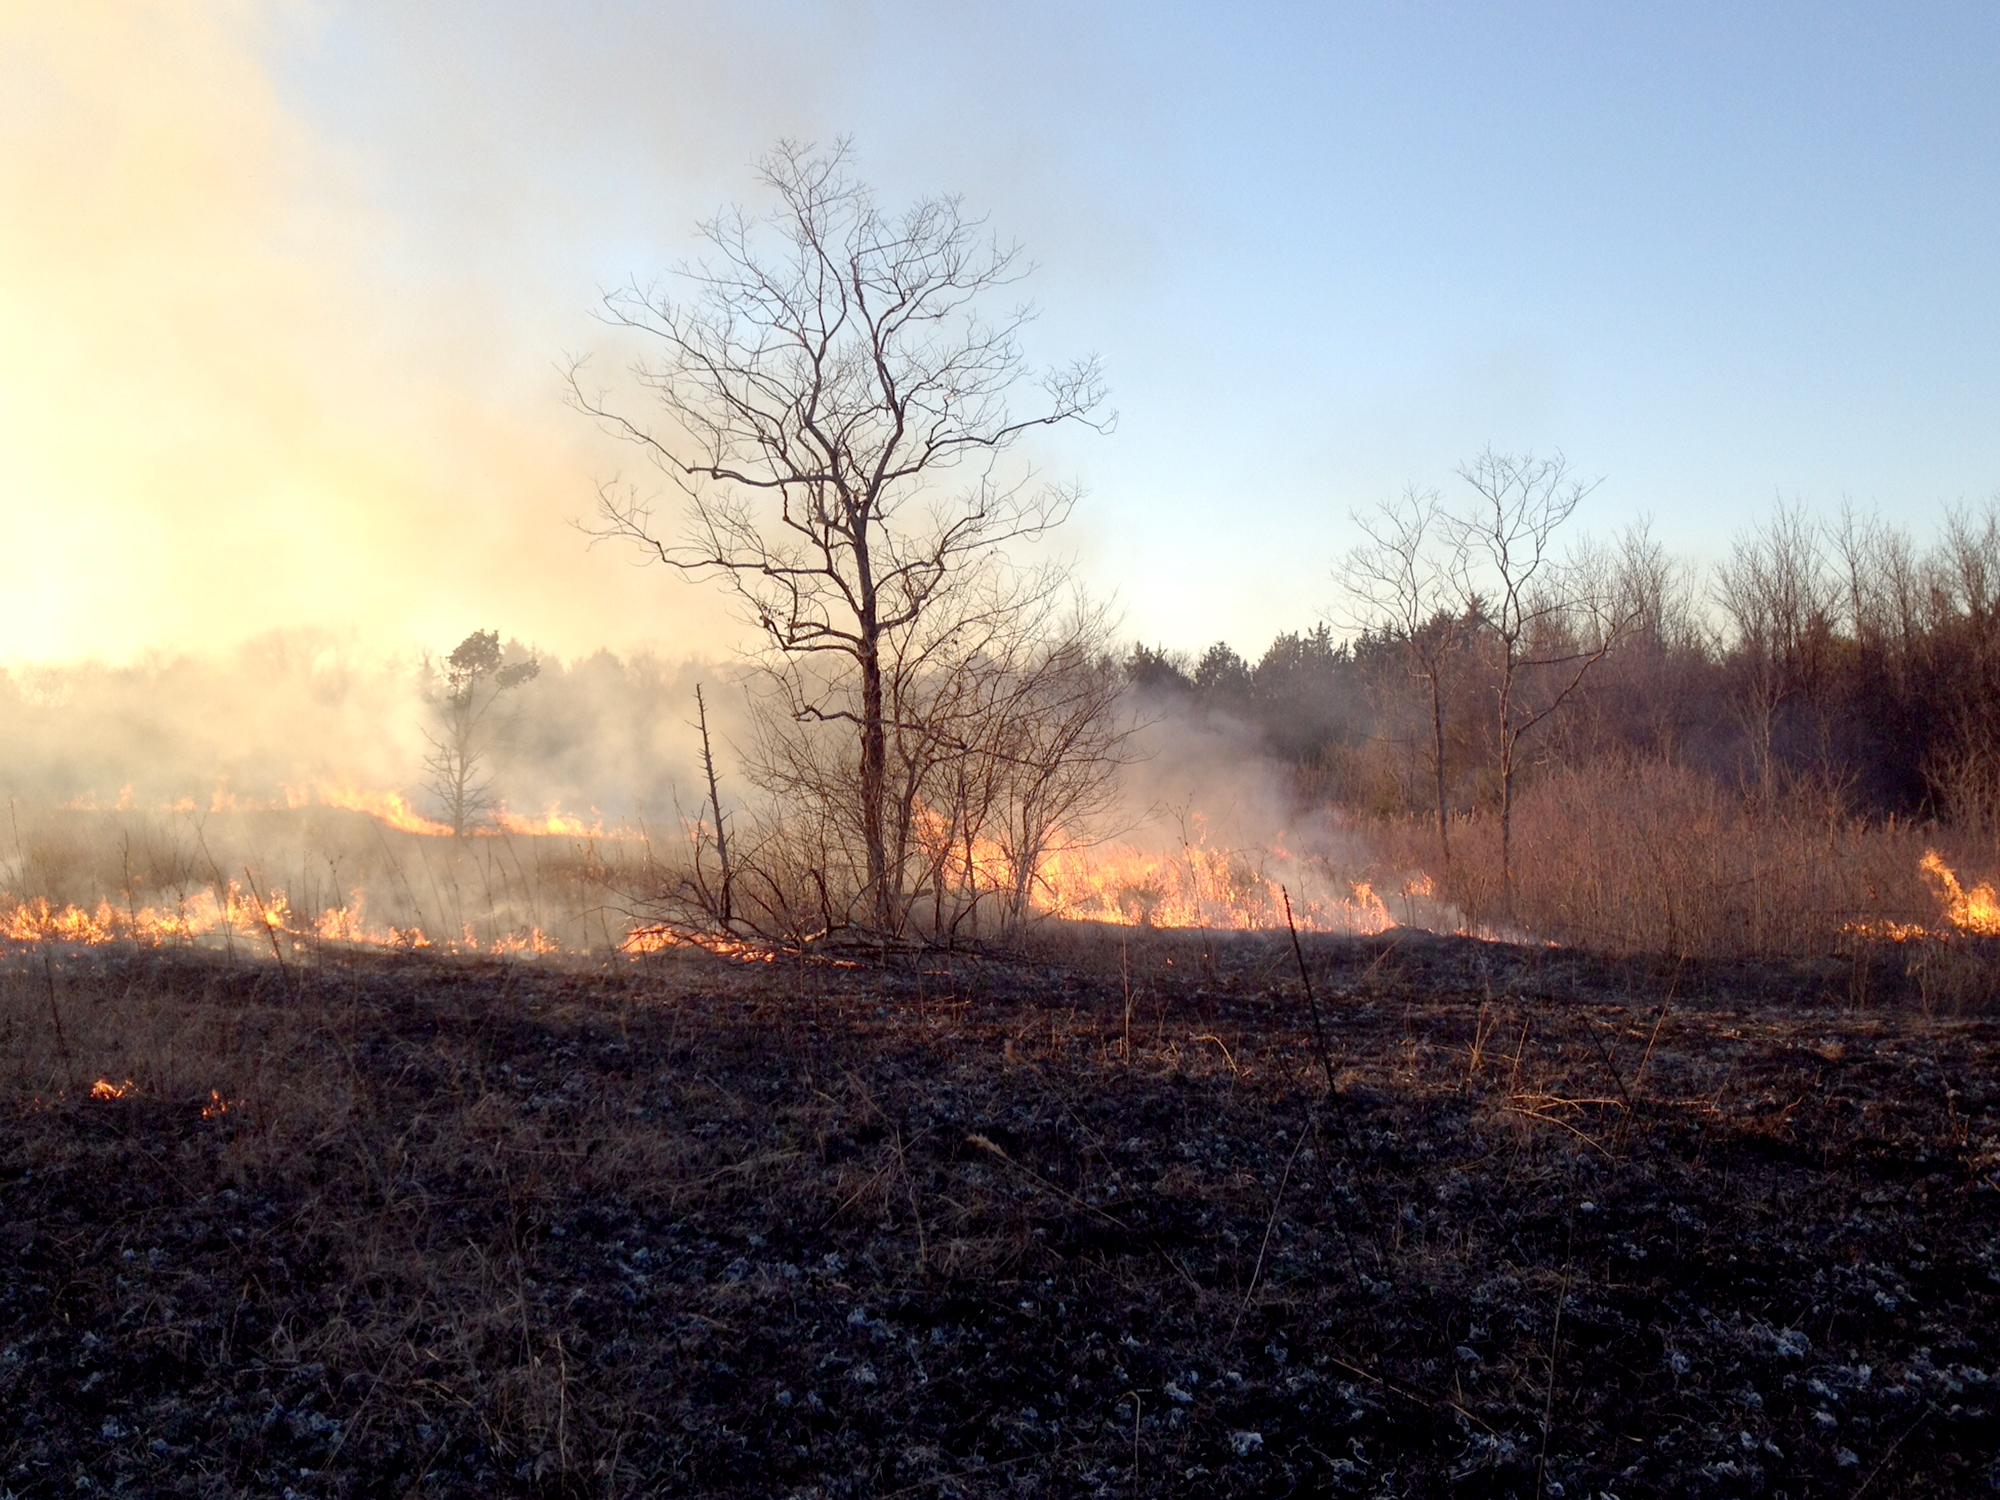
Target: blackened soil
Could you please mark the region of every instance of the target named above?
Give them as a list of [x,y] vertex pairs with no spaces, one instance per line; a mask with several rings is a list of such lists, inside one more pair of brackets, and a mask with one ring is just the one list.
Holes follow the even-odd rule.
[[1322,1060],[1288,946],[1144,941],[1063,964],[930,961],[893,970],[693,960],[605,971],[360,958],[290,968],[161,954],[0,959],[0,1229],[0,1495],[740,1494],[745,1495],[1970,1495],[2000,1486],[2000,1023],[1927,1016],[1903,998],[1861,1005],[1843,972],[1681,973],[1396,935],[1311,951],[1328,1052]]

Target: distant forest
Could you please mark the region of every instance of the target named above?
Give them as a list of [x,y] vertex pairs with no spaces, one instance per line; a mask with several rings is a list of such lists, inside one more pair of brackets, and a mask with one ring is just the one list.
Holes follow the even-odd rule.
[[[1938,819],[1970,834],[2000,833],[2000,508],[1953,511],[1927,546],[1903,529],[1852,513],[1824,526],[1798,508],[1783,508],[1706,571],[1670,557],[1643,528],[1572,563],[1567,595],[1535,621],[1526,693],[1554,697],[1579,662],[1602,650],[1568,700],[1528,738],[1524,780],[1594,764],[1656,762],[1701,775],[1761,806],[1804,796],[1853,816]],[[1138,644],[1122,663],[1128,681],[1159,707],[1236,720],[1252,728],[1267,753],[1292,768],[1301,797],[1387,815],[1429,812],[1436,772],[1426,660],[1437,663],[1445,800],[1452,814],[1474,815],[1494,805],[1500,647],[1489,612],[1474,598],[1424,616],[1413,631],[1365,613],[1344,633],[1325,623],[1280,635],[1252,659],[1219,642],[1197,657]]]

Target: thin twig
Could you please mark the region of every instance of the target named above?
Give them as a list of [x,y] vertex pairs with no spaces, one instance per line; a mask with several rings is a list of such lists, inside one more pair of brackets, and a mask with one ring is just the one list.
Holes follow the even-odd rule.
[[1310,1011],[1317,1048],[1325,1076],[1327,1094],[1330,1099],[1336,1092],[1335,1076],[1322,1020],[1294,918],[1288,890],[1281,885],[1281,893],[1290,938]]
[[1859,1500],[1870,1488],[1901,1446],[1931,1414],[1932,1406],[1927,1402],[1914,1421],[1894,1440],[1874,1467],[1854,1492],[1853,1500]]
[[1137,1242],[1150,1244],[1198,1296],[1203,1295],[1203,1289],[1177,1258],[1152,1236],[1145,1233],[1127,1221],[1090,1202],[1019,1161],[986,1135],[976,1132],[967,1134],[966,1143],[1000,1160],[1043,1188],[1132,1236]]
[[244,868],[245,878],[252,896],[257,905],[259,922],[265,929],[269,938],[273,953],[288,990],[292,991],[296,999],[300,992],[282,952],[277,927],[269,918],[269,910],[247,864]]
[[1552,1426],[1553,1405],[1557,1386],[1560,1326],[1569,1287],[1573,1262],[1566,1257],[1551,1333],[1549,1358],[1550,1364],[1542,1421],[1541,1444],[1537,1465],[1537,1480],[1536,1491],[1538,1498],[1544,1491],[1549,1440]]
[[50,945],[45,942],[42,946],[42,953],[50,1017],[61,1057],[66,1082],[73,1081],[73,1061],[62,1020],[57,994]]
[[1275,1194],[1251,1277],[1230,1328],[1228,1339],[1233,1340],[1250,1305],[1261,1276],[1267,1253],[1282,1206],[1284,1194],[1294,1165],[1307,1140],[1317,1127],[1314,1122],[1309,1121],[1307,1127],[1300,1131],[1298,1139],[1286,1162]]

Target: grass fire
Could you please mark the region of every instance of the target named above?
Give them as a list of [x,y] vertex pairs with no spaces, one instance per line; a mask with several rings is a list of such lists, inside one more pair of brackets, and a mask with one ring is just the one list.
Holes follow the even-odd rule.
[[1996,13],[1846,16],[1529,9],[1089,7],[488,7],[84,0],[0,11],[0,1014],[0,1497],[1094,1496],[1950,1497],[2000,1491],[2000,334],[1993,320]]

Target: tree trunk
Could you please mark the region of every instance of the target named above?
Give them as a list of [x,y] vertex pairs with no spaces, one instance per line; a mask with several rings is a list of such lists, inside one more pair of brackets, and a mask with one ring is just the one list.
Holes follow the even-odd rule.
[[979,937],[979,910],[981,895],[978,882],[976,854],[976,838],[970,817],[965,820],[963,835],[964,844],[965,878],[964,888],[969,905],[971,934],[972,941],[977,944]]
[[720,871],[720,880],[716,916],[724,930],[732,928],[732,874],[709,732],[706,721],[704,693],[701,685],[697,684],[696,693],[703,762],[707,783]]
[[1499,697],[1498,730],[1498,763],[1500,786],[1500,819],[1503,915],[1511,922],[1515,909],[1515,889],[1511,852],[1512,808],[1514,785],[1514,754],[1517,737],[1511,721],[1511,700],[1515,671],[1512,641],[1507,643]]
[[450,782],[447,803],[448,812],[454,837],[462,840],[468,836],[471,814],[471,776],[468,756],[466,750],[466,735],[462,726],[456,726],[449,751]]
[[1445,739],[1441,688],[1434,670],[1430,675],[1433,739],[1433,771],[1437,827],[1442,861],[1448,875],[1451,862],[1446,794]]
[[1011,876],[1008,910],[1008,926],[1017,931],[1025,922],[1031,907],[1031,899],[1041,848],[1048,834],[1033,806],[1024,806],[1020,812],[1020,831]]
[[860,659],[862,686],[862,711],[858,799],[868,887],[872,893],[873,916],[878,931],[885,936],[894,930],[894,905],[884,824],[886,781],[886,740],[883,709],[883,690],[877,633],[871,620],[865,628]]

